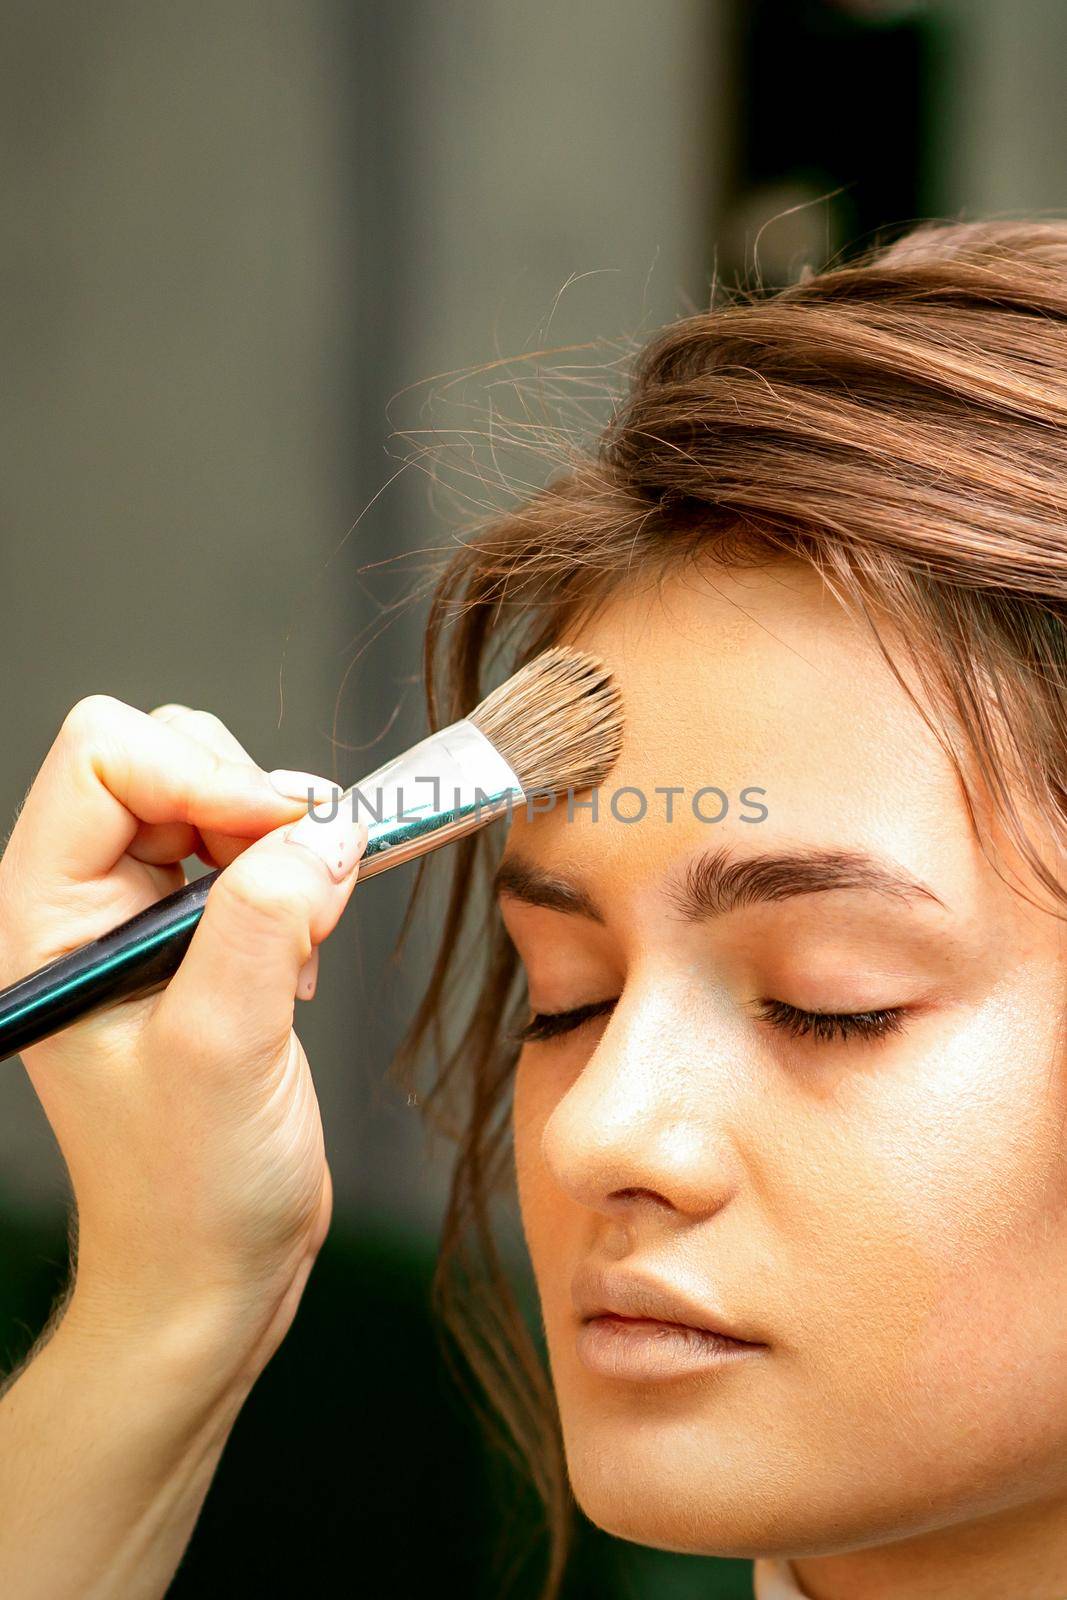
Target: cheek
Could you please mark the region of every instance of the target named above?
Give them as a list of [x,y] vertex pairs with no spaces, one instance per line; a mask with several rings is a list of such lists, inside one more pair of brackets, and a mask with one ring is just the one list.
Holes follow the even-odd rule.
[[516,1070],[513,1098],[512,1127],[518,1197],[524,1235],[543,1301],[552,1292],[545,1277],[553,1254],[547,1246],[565,1220],[566,1199],[553,1180],[542,1153],[542,1139],[545,1126],[565,1086],[555,1082],[551,1072],[533,1064],[527,1049],[521,1054]]
[[[1061,1134],[1067,1113],[1055,1006],[1046,975],[1019,980],[973,1013],[966,1024],[941,1033],[883,1076],[877,1067],[857,1082],[828,1126],[836,1130],[806,1182],[808,1269],[818,1263],[808,1324],[800,1324],[798,1345],[814,1363],[829,1322],[836,1327],[835,1353],[817,1376],[838,1399],[851,1390],[852,1416],[890,1415],[898,1435],[912,1423],[917,1449],[936,1448],[939,1425],[945,1441],[984,1431],[992,1451],[1029,1415],[1032,1432],[1052,1400],[1063,1400],[1067,1362],[1067,1201]],[[843,1130],[852,1121],[864,1136],[851,1142]]]
[[522,1228],[538,1291],[554,1374],[558,1378],[554,1359],[558,1338],[573,1316],[570,1279],[578,1259],[588,1251],[604,1219],[581,1205],[563,1188],[544,1155],[543,1138],[547,1123],[579,1073],[570,1051],[562,1050],[557,1054],[551,1048],[522,1052],[516,1071],[513,1099],[512,1127],[517,1187]]

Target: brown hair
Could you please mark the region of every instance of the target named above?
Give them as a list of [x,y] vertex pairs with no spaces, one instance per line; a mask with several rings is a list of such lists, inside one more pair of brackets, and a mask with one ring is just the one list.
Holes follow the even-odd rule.
[[[472,531],[439,578],[427,629],[425,667],[431,725],[461,717],[484,695],[492,671],[513,669],[577,623],[616,587],[650,579],[697,555],[743,564],[786,552],[814,566],[841,602],[866,619],[893,665],[880,623],[905,643],[935,726],[959,772],[979,834],[977,788],[1058,907],[1067,893],[1024,823],[1035,810],[1063,849],[1067,737],[1067,222],[991,223],[920,226],[895,243],[776,292],[741,293],[663,330],[637,358],[627,392],[593,450],[542,491]],[[572,1506],[551,1385],[493,1244],[492,1200],[511,1191],[510,1086],[517,1053],[506,1026],[523,996],[515,955],[488,898],[475,893],[478,872],[499,857],[502,830],[488,829],[457,847],[439,954],[400,1060],[409,1071],[425,1045],[434,1047],[435,1077],[426,1108],[456,1137],[458,1152],[435,1286],[439,1307],[511,1445],[527,1460],[552,1536],[543,1596],[557,1595],[566,1560]]]

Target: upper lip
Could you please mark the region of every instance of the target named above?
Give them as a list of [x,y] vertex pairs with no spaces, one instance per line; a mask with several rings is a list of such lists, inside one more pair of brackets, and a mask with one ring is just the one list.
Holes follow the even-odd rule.
[[678,1324],[749,1343],[762,1343],[753,1330],[735,1321],[711,1304],[698,1303],[676,1288],[652,1278],[611,1270],[592,1262],[585,1262],[578,1267],[572,1283],[572,1296],[575,1309],[582,1322],[605,1315]]

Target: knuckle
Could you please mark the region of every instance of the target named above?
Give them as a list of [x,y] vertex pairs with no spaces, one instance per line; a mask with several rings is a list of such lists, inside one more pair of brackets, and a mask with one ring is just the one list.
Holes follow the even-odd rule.
[[174,749],[183,751],[185,760],[194,752],[196,763],[203,778],[216,777],[226,764],[227,756],[219,736],[222,725],[209,713],[194,709],[169,707],[161,709],[169,713],[160,718],[174,744]]
[[187,718],[190,723],[206,732],[228,734],[229,730],[223,722],[215,713],[198,708],[188,710]]
[[176,726],[185,734],[213,752],[220,763],[247,762],[251,760],[227,724],[213,712],[201,709],[193,709],[185,712],[181,717],[176,719]]
[[188,712],[180,721],[180,726],[189,736],[197,739],[217,754],[232,759],[233,753],[232,748],[236,743],[232,734],[224,722],[214,713],[198,709]]
[[233,734],[222,719],[214,713],[204,709],[173,702],[168,702],[153,709],[151,715],[186,736],[195,739],[209,747],[221,748],[223,744],[229,745],[235,742]]
[[66,742],[80,744],[92,741],[103,730],[110,728],[125,709],[123,703],[114,697],[103,694],[92,694],[79,699],[66,715],[60,731],[61,736]]

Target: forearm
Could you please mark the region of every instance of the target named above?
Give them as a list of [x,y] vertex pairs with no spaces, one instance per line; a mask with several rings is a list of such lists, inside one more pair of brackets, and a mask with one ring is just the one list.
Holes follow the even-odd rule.
[[165,1593],[185,1547],[226,1440],[250,1384],[248,1375],[234,1373],[214,1329],[178,1321],[131,1337],[97,1326],[73,1305],[52,1336],[0,1399],[0,1593],[24,1600],[156,1600]]
[[95,1013],[26,1049],[23,1057],[66,1162],[79,1217],[76,1284],[60,1325],[0,1399],[0,1598],[15,1600],[155,1600],[167,1590],[241,1402],[289,1327],[308,1271],[328,1227],[332,1194],[314,1082],[293,1025],[296,994],[311,956],[333,929],[353,889],[367,826],[342,810],[330,823],[307,815],[307,796],[281,793],[215,718],[173,705],[152,717],[99,695],[83,702],[69,715],[20,813],[0,865],[0,985],[148,908],[194,850],[222,869],[176,975],[162,990]]

